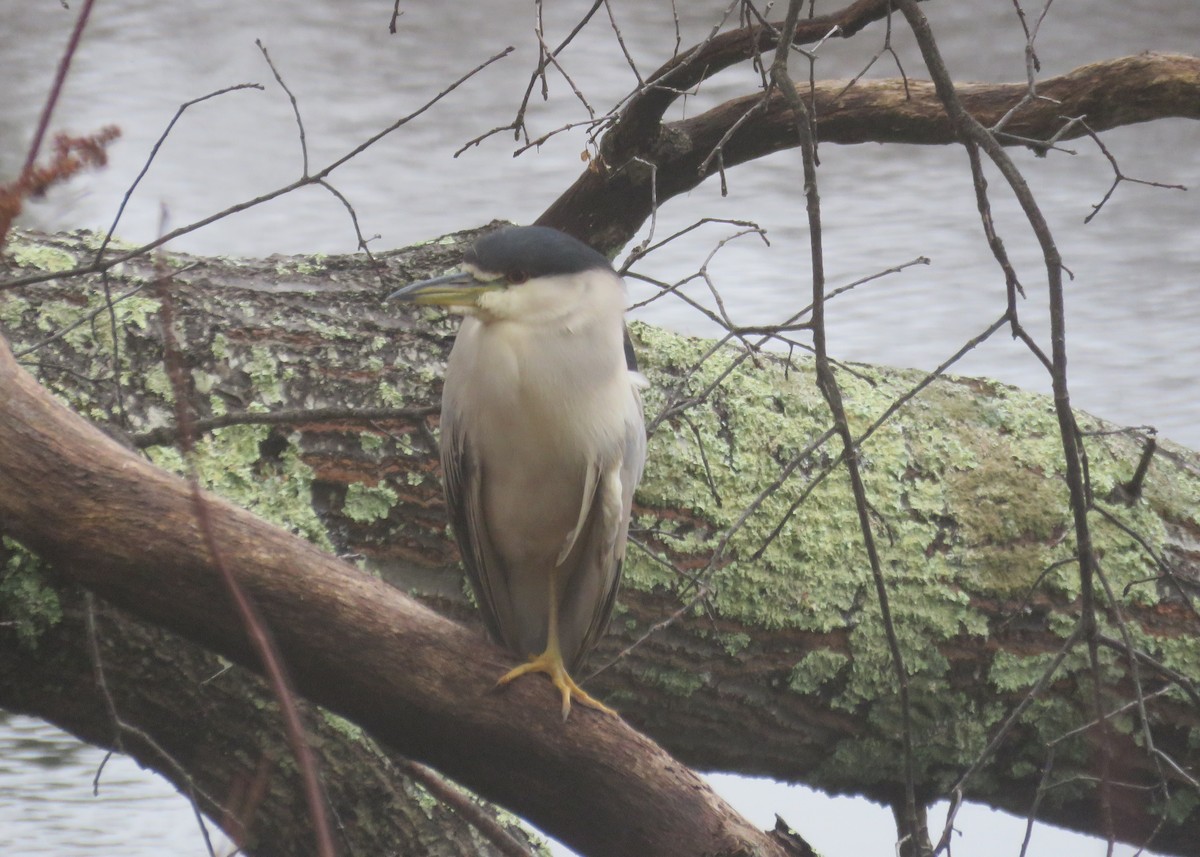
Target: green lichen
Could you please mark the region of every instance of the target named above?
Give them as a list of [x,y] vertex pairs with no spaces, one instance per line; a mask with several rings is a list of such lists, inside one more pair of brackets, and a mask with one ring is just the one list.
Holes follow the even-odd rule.
[[128,385],[137,381],[141,387],[162,401],[169,404],[174,401],[175,393],[174,386],[164,366],[160,363],[155,363],[142,371],[136,380],[131,372],[124,372],[122,376],[122,382]]
[[[755,628],[844,633],[850,646],[846,652],[817,649],[799,660],[787,682],[795,692],[833,694],[828,704],[866,717],[881,730],[899,723],[892,661],[847,474],[842,466],[825,473],[841,449],[836,439],[797,459],[832,423],[809,362],[760,358],[758,366],[733,347],[718,350],[694,368],[712,345],[635,324],[630,328],[651,385],[643,397],[650,420],[668,404],[712,389],[701,404],[659,424],[650,438],[646,473],[637,496],[641,513],[633,530],[671,534],[661,540],[674,555],[706,557],[721,540],[729,539],[720,563],[703,572],[714,614]],[[981,602],[1020,599],[1031,591],[1065,600],[1078,597],[1079,573],[1073,562],[1074,525],[1062,472],[1063,449],[1051,400],[993,382],[948,377],[935,382],[877,429],[859,449],[859,465],[871,507],[872,523],[898,639],[908,673],[918,740],[928,746],[920,776],[936,781],[935,767],[970,763],[1006,710],[999,704],[971,712],[973,696],[949,690],[949,665],[940,643],[985,639],[993,632]],[[919,372],[859,366],[838,372],[851,429],[860,435],[897,399],[925,377]],[[1148,478],[1142,500],[1110,511],[1155,546],[1167,539],[1163,519],[1195,519],[1200,503],[1195,482],[1161,475],[1166,487]],[[1142,586],[1130,599],[1153,604],[1159,593],[1139,581],[1157,576],[1153,559],[1126,531],[1093,515],[1093,541],[1114,590]],[[1141,450],[1130,438],[1106,435],[1087,439],[1093,487],[1106,490],[1131,478]],[[881,731],[865,744],[841,747],[822,776],[837,779],[840,765],[863,763],[882,783],[904,774],[866,763],[879,753],[896,757],[897,737]],[[1033,685],[1045,669],[1044,658],[998,657],[987,676],[1000,692],[1022,693]],[[626,586],[650,592],[671,591],[680,584],[662,564],[631,550],[626,563]],[[1154,638],[1137,634],[1137,644],[1185,674],[1197,674],[1200,657],[1194,646]],[[1048,701],[1035,706],[1048,739],[1078,726],[1079,707]],[[1045,619],[1052,633],[1066,639],[1077,622],[1069,611],[1052,611]],[[1062,666],[1063,675],[1076,678],[1087,673],[1086,659],[1074,654]],[[1106,654],[1103,677],[1117,683],[1122,664]],[[761,496],[787,465],[795,469],[775,493]],[[677,692],[694,686],[669,677]],[[1098,424],[1081,414],[1085,428]]]
[[1017,654],[1001,650],[994,657],[988,672],[988,681],[1001,692],[1022,692],[1031,688],[1043,678],[1056,657],[1056,653],[1049,652],[1026,654]]
[[670,695],[685,698],[704,686],[706,682],[706,676],[697,674],[689,670],[675,669],[657,665],[644,665],[639,670],[639,678],[649,685],[657,686]]
[[50,273],[57,273],[73,269],[77,264],[75,257],[66,251],[55,247],[25,241],[17,236],[11,236],[7,249],[14,261],[20,266]]
[[432,819],[441,804],[440,800],[435,796],[418,780],[406,779],[406,791],[427,818]]
[[[77,321],[82,313],[79,306],[60,300],[43,301],[37,308],[36,328],[44,333],[58,332],[68,327]],[[67,333],[66,341],[75,344],[81,344],[85,342],[91,343],[91,330],[84,329],[89,326],[81,326]]]
[[404,407],[407,403],[405,396],[392,382],[385,378],[381,378],[376,389],[376,397],[382,406],[389,407]]
[[15,298],[10,294],[0,292],[0,325],[7,331],[17,330],[22,323],[28,306],[24,301]]
[[[353,338],[344,327],[340,326],[331,322],[325,322],[319,319],[308,319],[307,326],[310,332],[317,334],[321,338],[325,340],[335,341],[340,340],[349,340]],[[272,324],[281,324],[285,319],[277,319]]]
[[[250,350],[249,357],[235,366],[249,375],[260,404],[270,407],[281,404],[285,399],[284,382],[294,377],[295,370],[290,366],[281,363],[280,358],[268,348],[257,346]],[[234,361],[230,360],[231,367],[235,365]]]
[[371,740],[365,731],[358,725],[324,708],[317,709],[323,721],[338,734],[354,743],[360,743]]
[[0,625],[9,625],[14,629],[20,644],[31,648],[36,647],[39,637],[61,620],[63,611],[56,592],[44,578],[44,563],[18,543],[6,536],[0,536]]
[[1200,794],[1194,790],[1180,789],[1174,789],[1165,807],[1157,808],[1167,820],[1175,824],[1182,824],[1200,808]]
[[384,485],[369,486],[355,482],[348,486],[342,511],[349,519],[362,523],[368,523],[385,519],[397,503],[399,497],[394,490]]
[[222,379],[218,375],[196,368],[191,371],[192,382],[195,392],[199,395],[208,396],[214,389],[220,385]]
[[369,453],[378,452],[384,446],[385,438],[381,435],[363,431],[358,437],[360,446],[363,451]]
[[161,301],[138,294],[131,295],[113,303],[112,308],[119,329],[130,323],[140,330],[146,330],[151,318],[155,317],[161,312]]
[[275,272],[278,276],[283,277],[294,274],[309,276],[321,273],[324,269],[325,255],[319,254],[304,258],[291,258],[278,261],[275,267]]
[[[204,487],[288,530],[330,550],[332,546],[324,526],[313,509],[311,492],[313,471],[302,459],[294,436],[283,451],[268,461],[263,460],[261,446],[271,432],[268,426],[242,425],[219,429],[199,439],[191,463]],[[158,466],[185,475],[188,469],[180,452],[172,447],[154,447],[147,452]]]
[[743,633],[737,632],[735,633],[724,633],[719,635],[719,641],[723,649],[729,654],[734,656],[747,649],[752,641],[750,635]]
[[796,693],[805,694],[816,694],[826,682],[836,678],[843,673],[849,663],[849,659],[846,655],[826,649],[817,649],[807,653],[793,668],[788,679],[788,687]]
[[[135,249],[139,246],[115,236],[110,237],[99,231],[85,230],[76,234],[80,237],[82,246],[94,252],[103,248],[112,251],[126,251]],[[186,260],[179,257],[169,256],[167,261],[173,265],[187,264]]]

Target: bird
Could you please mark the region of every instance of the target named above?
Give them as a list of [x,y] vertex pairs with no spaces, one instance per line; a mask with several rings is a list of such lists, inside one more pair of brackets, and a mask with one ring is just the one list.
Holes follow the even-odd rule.
[[567,720],[573,700],[611,715],[617,712],[584,691],[571,677],[607,630],[622,572],[634,491],[642,475],[646,454],[646,436],[640,390],[645,387],[624,320],[625,286],[606,256],[568,234],[545,226],[515,226],[484,234],[465,253],[460,267],[449,274],[410,284],[388,295],[389,299],[448,307],[464,315],[447,362],[442,398],[440,452],[447,511],[469,580],[491,637],[527,661],[500,677],[497,688],[529,673],[546,673],[560,693],[562,719]]

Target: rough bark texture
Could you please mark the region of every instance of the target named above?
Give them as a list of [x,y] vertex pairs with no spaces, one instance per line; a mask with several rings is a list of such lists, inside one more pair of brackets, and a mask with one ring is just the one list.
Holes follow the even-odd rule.
[[[127,753],[145,767],[161,771],[250,854],[289,857],[312,852],[314,837],[276,704],[256,676],[171,633],[136,620],[96,598],[88,605],[78,588],[56,587],[62,618],[40,634],[35,646],[17,639],[11,628],[0,629],[0,706],[39,715],[92,744]],[[465,819],[404,774],[408,761],[391,758],[354,725],[311,706],[304,706],[306,727],[319,750],[323,778],[339,842],[348,854],[505,855]],[[509,817],[506,835],[528,845],[527,834]],[[477,811],[495,817],[496,811],[480,803]],[[97,682],[97,667],[104,678],[104,691]],[[89,610],[96,633],[88,634]]]
[[[847,487],[838,472],[808,489],[835,452],[820,447],[761,501],[759,496],[828,425],[808,364],[761,357],[759,367],[732,348],[699,362],[710,344],[634,326],[648,377],[647,416],[672,412],[654,431],[635,535],[658,559],[634,548],[611,634],[591,663],[601,666],[694,598],[690,575],[702,574],[708,597],[588,682],[632,723],[694,767],[751,772],[890,801],[901,789],[894,690]],[[255,262],[202,260],[171,286],[201,417],[229,423],[271,410],[277,423],[232,425],[205,436],[196,465],[211,488],[294,530],[360,558],[446,614],[470,621],[456,559],[445,529],[433,436],[440,370],[454,323],[379,308],[389,285],[443,269],[460,255],[465,235],[385,257],[387,285],[365,261],[346,258],[277,259]],[[987,380],[949,379],[935,382],[865,442],[862,462],[875,510],[887,534],[885,553],[898,629],[913,676],[921,795],[932,800],[956,780],[1062,645],[1078,608],[1067,507],[1049,401]],[[563,783],[610,755],[640,769],[654,753],[635,733],[584,714],[561,727],[546,683],[522,682],[495,698],[484,691],[508,662],[469,632],[400,604],[366,578],[339,570],[315,549],[302,562],[330,576],[306,579],[244,517],[221,505],[223,542],[258,559],[247,570],[305,692],[397,746],[554,829],[513,794],[535,789],[548,764]],[[193,554],[195,529],[187,512],[166,523],[160,491],[178,491],[149,469],[98,508],[86,459],[67,472],[70,502],[29,510],[70,451],[50,449],[46,475],[25,483],[35,463],[0,453],[5,489],[0,529],[28,540],[75,576],[149,617],[223,650],[238,634],[202,554],[183,570],[173,549]],[[1121,500],[1143,452],[1138,438],[1114,433],[1087,439],[1095,502],[1145,541],[1097,516],[1097,545],[1132,638],[1167,668],[1187,677],[1200,674],[1197,616],[1163,571],[1185,588],[1200,580],[1200,458],[1162,443],[1137,498]],[[57,394],[135,444],[159,443],[172,432],[154,298],[139,294],[115,305],[117,356],[106,311],[25,358]],[[967,786],[967,797],[1024,813],[1035,798],[1050,742],[1091,720],[1086,658],[1074,654],[989,764]],[[1088,729],[1058,745],[1039,816],[1080,830],[1103,829],[1092,785],[1104,749],[1114,781],[1152,786],[1157,774],[1136,733],[1123,728],[1107,748]],[[47,283],[0,299],[0,319],[18,351],[104,305],[95,285]],[[1168,815],[1153,844],[1161,851],[1196,854],[1196,810],[1185,785],[1165,804],[1153,791],[1117,790],[1120,837],[1138,842]],[[1194,772],[1200,723],[1196,698],[1177,688],[1147,702],[1157,747]],[[840,379],[859,434],[921,375],[858,366]],[[67,269],[86,255],[77,238],[19,241],[13,259],[29,268]],[[1134,698],[1128,661],[1110,652],[1105,697],[1114,710]],[[599,853],[629,815],[574,833],[584,850]],[[157,276],[152,265],[134,263],[109,280],[114,296]],[[434,635],[396,634],[376,622],[383,603]],[[115,508],[139,517],[138,535],[113,542]],[[1166,686],[1168,674],[1143,663],[1140,676],[1146,694]],[[757,501],[711,570],[713,549]],[[178,466],[172,449],[150,446],[152,459]],[[1100,621],[1118,638],[1113,604]],[[669,809],[640,793],[651,814]],[[80,565],[91,550],[108,560]],[[1081,414],[1084,430],[1103,425]],[[517,719],[525,737],[508,734]]]
[[[660,203],[694,188],[713,173],[797,145],[794,118],[783,96],[776,92],[764,105],[762,93],[752,93],[682,121],[652,124],[640,118],[634,135],[623,116],[618,137],[601,145],[601,158],[580,176],[539,219],[540,223],[565,230],[601,248],[617,250],[631,239],[649,215],[653,198]],[[1094,131],[1170,117],[1200,119],[1200,57],[1149,53],[1093,63],[1037,83],[1039,96],[1016,110],[998,138],[1004,145],[1035,145],[1062,132],[1068,117],[1083,117]],[[918,80],[861,80],[848,87],[848,81],[819,81],[810,89],[807,83],[799,87],[800,95],[816,118],[816,134],[821,143],[897,143],[943,145],[955,142],[954,132],[931,82]],[[964,107],[984,125],[991,128],[1030,92],[1027,83],[957,85]],[[1075,123],[1060,139],[1073,139],[1086,133],[1084,126]]]
[[[519,682],[505,693],[489,696],[490,687],[511,661],[475,632],[433,613],[387,585],[225,501],[210,496],[207,517],[223,562],[255,601],[280,648],[299,693],[354,722],[409,757],[425,761],[590,854],[796,853],[743,821],[694,774],[617,718],[584,710],[564,725],[539,682]],[[0,527],[53,564],[58,572],[144,619],[163,625],[234,660],[254,667],[252,654],[209,556],[187,484],[105,437],[90,424],[56,402],[5,351],[0,351],[0,473]],[[211,306],[187,305],[182,286],[177,295],[190,357],[195,360],[192,336],[236,338],[228,319],[214,319]],[[298,357],[311,316],[275,319],[292,355]],[[271,484],[272,455],[255,441],[252,456],[262,464],[264,481]],[[300,362],[312,369],[335,368],[323,347]],[[329,326],[340,323],[330,312],[347,294],[328,306],[308,305]],[[243,323],[267,307],[241,301]],[[302,295],[285,289],[265,298],[291,303]],[[234,360],[227,383],[236,388],[241,360]],[[378,317],[398,334],[407,320]],[[400,349],[412,343],[397,334],[390,346]],[[283,381],[289,373],[276,365],[272,380]],[[228,473],[232,457],[218,465]],[[194,379],[201,366],[190,362]]]

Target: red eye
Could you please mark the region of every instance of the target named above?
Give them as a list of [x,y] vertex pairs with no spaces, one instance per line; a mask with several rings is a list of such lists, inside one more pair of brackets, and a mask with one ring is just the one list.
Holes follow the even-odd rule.
[[515,270],[507,273],[506,277],[508,284],[520,284],[526,282],[529,278],[528,274],[524,271],[520,270]]

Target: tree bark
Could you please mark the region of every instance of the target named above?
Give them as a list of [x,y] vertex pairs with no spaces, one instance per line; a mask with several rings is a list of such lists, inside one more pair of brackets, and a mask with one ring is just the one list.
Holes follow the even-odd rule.
[[796,853],[740,818],[698,777],[620,719],[585,710],[563,724],[539,682],[519,682],[504,693],[490,693],[496,678],[512,665],[511,658],[471,630],[442,617],[385,584],[287,532],[215,496],[206,497],[205,534],[187,482],[164,471],[109,438],[54,399],[0,347],[0,519],[4,532],[51,562],[59,573],[141,618],[177,632],[234,661],[257,668],[245,631],[230,610],[216,562],[205,546],[207,534],[219,545],[220,560],[257,604],[301,695],[352,721],[408,757],[424,761],[527,818],[584,853],[602,855],[655,854]]
[[[94,745],[125,753],[169,779],[248,854],[282,857],[312,853],[314,834],[275,700],[257,676],[168,631],[140,622],[99,599],[86,599],[76,587],[56,586],[62,618],[40,634],[35,646],[19,639],[11,627],[0,627],[0,707],[38,715]],[[303,703],[307,731],[320,753],[322,777],[340,845],[346,854],[488,855],[532,854],[528,834],[511,819],[500,821],[494,808],[478,802],[466,816],[431,796],[423,779],[406,776],[412,763],[377,746],[354,725]],[[504,831],[489,838],[473,825],[480,814]]]
[[[623,121],[611,133],[620,133],[619,142],[603,141],[599,158],[540,217],[538,223],[562,229],[602,249],[615,251],[633,239],[654,205],[691,190],[715,172],[796,146],[795,120],[783,94],[755,92],[729,101],[690,119],[661,123],[639,120],[635,136]],[[1147,53],[1093,63],[1037,83],[1038,99],[1028,99],[1029,84],[958,84],[957,89],[966,109],[989,129],[1017,107],[997,138],[1004,145],[1026,146],[1044,151],[1048,141],[1074,139],[1094,131],[1170,117],[1200,119],[1200,57]],[[931,82],[918,80],[821,81],[797,87],[800,96],[816,118],[818,139],[823,143],[896,143],[943,145],[955,142],[955,134]],[[1069,117],[1083,117],[1087,124],[1069,123]]]
[[[658,420],[637,508],[636,539],[612,632],[592,662],[605,668],[588,683],[626,719],[694,768],[742,771],[890,801],[901,791],[894,689],[846,486],[822,445],[801,454],[829,425],[807,363],[722,349],[703,361],[710,344],[635,325],[640,358],[651,381],[646,414]],[[382,271],[355,257],[228,262],[171,257],[164,263],[132,262],[108,282],[115,296],[191,262],[170,286],[202,426],[226,424],[203,438],[195,464],[210,487],[292,529],[360,558],[447,615],[471,620],[441,507],[433,439],[438,381],[454,322],[379,306],[388,287],[449,267],[471,234],[380,257]],[[548,684],[530,680],[496,695],[487,690],[510,661],[478,637],[214,499],[221,544],[264,610],[304,694],[590,853],[639,853],[613,835],[677,837],[706,813],[736,833],[721,848],[757,838],[701,790],[689,806],[664,797],[698,785],[630,728],[585,711],[560,725]],[[1070,557],[1069,516],[1047,399],[987,381],[937,380],[864,442],[861,455],[875,512],[886,525],[889,583],[914,693],[921,798],[931,801],[948,790],[1061,649],[1078,605]],[[183,486],[57,411],[9,364],[0,422],[0,529],[52,559],[59,571],[129,610],[243,662],[247,651],[202,547]],[[1114,641],[1104,694],[1114,710],[1130,703],[1140,682],[1158,751],[1195,772],[1200,706],[1192,677],[1200,673],[1194,591],[1200,576],[1200,456],[1162,442],[1143,481],[1133,480],[1145,446],[1137,435],[1116,433],[1088,438],[1098,544],[1114,597],[1101,620],[1115,640],[1121,618],[1147,656],[1136,675]],[[170,390],[162,372],[156,298],[140,293],[114,305],[115,338],[106,311],[26,356],[50,389],[165,465],[179,462],[169,447]],[[1025,813],[1040,792],[1048,745],[1091,720],[1086,659],[1071,656],[966,789],[967,798]],[[1159,851],[1196,855],[1195,811],[1186,805],[1145,799],[1161,777],[1134,729],[1108,748],[1111,779],[1132,787],[1117,805],[1120,837],[1139,842],[1168,814],[1152,845]],[[1079,830],[1103,830],[1091,778],[1100,773],[1100,749],[1087,728],[1058,743],[1038,816]],[[0,317],[18,352],[105,305],[93,285],[67,282],[29,288],[0,302]],[[923,375],[858,366],[840,379],[857,436]],[[72,267],[87,253],[77,239],[26,239],[13,249],[26,266]],[[55,423],[78,440],[33,442]],[[1080,414],[1084,430],[1111,427]]]

